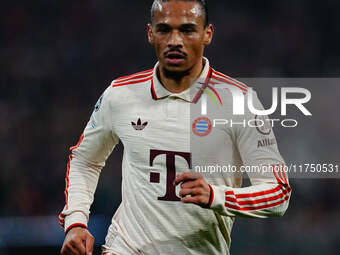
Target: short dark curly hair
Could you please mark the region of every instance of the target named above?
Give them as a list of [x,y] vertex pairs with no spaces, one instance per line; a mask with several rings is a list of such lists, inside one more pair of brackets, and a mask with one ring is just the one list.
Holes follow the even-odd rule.
[[205,23],[204,21],[204,26],[207,27],[209,23],[208,7],[207,0],[154,0],[154,1],[151,8],[151,21],[153,20],[154,12],[155,7],[157,2],[161,3],[165,2],[176,1],[193,2],[198,2],[201,6],[204,13]]

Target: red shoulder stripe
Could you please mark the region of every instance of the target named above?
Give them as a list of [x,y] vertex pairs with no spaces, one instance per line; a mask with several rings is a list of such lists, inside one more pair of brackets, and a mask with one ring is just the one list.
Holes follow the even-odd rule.
[[218,75],[226,79],[239,85],[245,88],[246,90],[248,87],[248,86],[228,76],[215,70],[213,70],[213,73]]
[[239,85],[233,82],[217,76],[213,75],[212,74],[212,78],[226,83],[230,85],[236,86],[237,87],[241,89],[242,91],[247,92],[249,91],[243,87],[242,87]]
[[215,85],[219,83],[218,82],[210,81],[209,80],[209,84]]
[[141,83],[152,79],[153,77],[153,75],[148,76],[150,77],[144,79],[138,80],[134,80],[127,82],[123,83],[113,84],[112,87],[116,87],[128,85],[132,84]]
[[149,69],[149,70],[144,71],[129,75],[120,77],[115,80],[118,81],[129,78],[133,76],[139,75],[142,74],[148,73],[152,71],[153,71],[153,69]]
[[123,82],[126,82],[132,80],[139,79],[147,77],[153,73],[148,73],[146,74],[139,75],[124,79],[118,80],[120,81],[115,80],[114,82],[115,84],[119,84]]

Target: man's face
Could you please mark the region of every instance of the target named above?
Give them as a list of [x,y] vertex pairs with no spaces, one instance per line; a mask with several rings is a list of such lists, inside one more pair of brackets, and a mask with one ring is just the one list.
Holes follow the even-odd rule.
[[204,13],[200,4],[196,2],[170,1],[171,2],[158,3],[154,11],[153,23],[148,25],[148,36],[150,44],[155,45],[156,54],[161,67],[173,72],[181,72],[189,70],[199,63],[202,59],[204,47],[211,42],[213,31],[212,25],[204,26]]

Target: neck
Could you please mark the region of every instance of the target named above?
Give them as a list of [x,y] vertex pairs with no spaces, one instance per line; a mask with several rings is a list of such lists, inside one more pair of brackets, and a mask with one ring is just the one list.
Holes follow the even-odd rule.
[[180,93],[183,91],[187,90],[191,85],[200,75],[204,67],[203,60],[203,58],[201,62],[200,60],[198,63],[188,70],[181,72],[176,73],[176,72],[171,73],[160,66],[159,67],[157,71],[157,74],[163,86],[169,91],[173,93]]

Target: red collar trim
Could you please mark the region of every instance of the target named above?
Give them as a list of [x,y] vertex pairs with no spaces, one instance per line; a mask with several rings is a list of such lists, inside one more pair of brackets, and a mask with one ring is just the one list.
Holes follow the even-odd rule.
[[208,85],[212,76],[212,69],[213,68],[209,67],[209,71],[207,76],[201,88],[194,97],[192,101],[192,103],[195,103],[195,105],[200,98],[203,92],[203,91]]
[[152,78],[151,80],[151,94],[153,99],[156,100],[158,99],[154,88],[154,83]]

